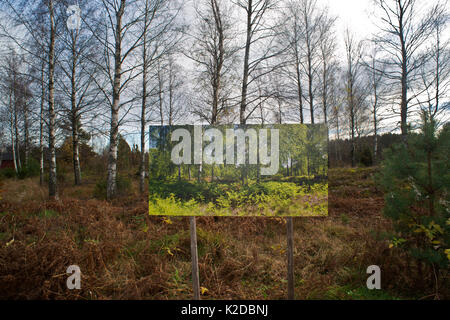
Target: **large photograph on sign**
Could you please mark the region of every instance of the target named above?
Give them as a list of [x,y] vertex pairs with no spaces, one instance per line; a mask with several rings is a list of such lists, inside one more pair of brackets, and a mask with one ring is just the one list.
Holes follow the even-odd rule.
[[182,216],[324,216],[328,214],[328,183],[327,126],[321,125],[282,124],[284,125],[231,125],[209,126],[196,125],[176,126],[150,126],[149,187],[149,215]]

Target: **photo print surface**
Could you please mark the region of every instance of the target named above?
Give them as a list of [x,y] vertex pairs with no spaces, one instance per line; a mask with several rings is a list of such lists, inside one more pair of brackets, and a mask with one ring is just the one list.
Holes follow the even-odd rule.
[[293,217],[308,216],[326,216],[328,212],[328,182],[327,127],[323,125],[282,124],[278,125],[218,125],[154,126],[150,126],[149,187],[149,215],[182,216],[289,216]]

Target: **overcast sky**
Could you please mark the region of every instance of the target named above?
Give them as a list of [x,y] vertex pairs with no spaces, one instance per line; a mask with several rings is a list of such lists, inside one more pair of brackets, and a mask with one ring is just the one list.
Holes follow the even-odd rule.
[[341,37],[347,25],[358,37],[363,38],[369,37],[372,33],[376,31],[376,28],[368,16],[373,7],[372,0],[318,0],[319,3],[323,3],[324,5],[328,5],[332,14],[338,17],[337,25],[340,38]]
[[[342,39],[345,28],[348,27],[359,39],[368,38],[379,30],[375,24],[377,20],[374,16],[375,10],[374,0],[317,0],[319,4],[329,7],[332,14],[338,17],[337,26],[338,38]],[[421,11],[423,12],[437,2],[437,0],[419,0],[416,4],[419,13]]]

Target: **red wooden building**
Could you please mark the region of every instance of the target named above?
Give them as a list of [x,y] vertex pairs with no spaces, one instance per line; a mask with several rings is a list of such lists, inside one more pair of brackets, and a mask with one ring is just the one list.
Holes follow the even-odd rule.
[[0,153],[0,169],[10,168],[14,168],[14,163],[13,154],[8,152],[4,152],[6,153]]

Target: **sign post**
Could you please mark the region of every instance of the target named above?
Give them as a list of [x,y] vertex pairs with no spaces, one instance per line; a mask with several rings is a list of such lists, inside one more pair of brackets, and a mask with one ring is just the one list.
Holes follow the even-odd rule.
[[194,217],[190,217],[190,237],[191,247],[192,269],[192,279],[194,295],[194,300],[200,300],[200,288],[199,279],[198,256],[197,243],[196,222],[196,218]]
[[294,267],[293,244],[293,218],[291,217],[287,217],[287,256],[288,260],[287,269],[288,291],[288,300],[294,300],[295,298],[294,287]]

